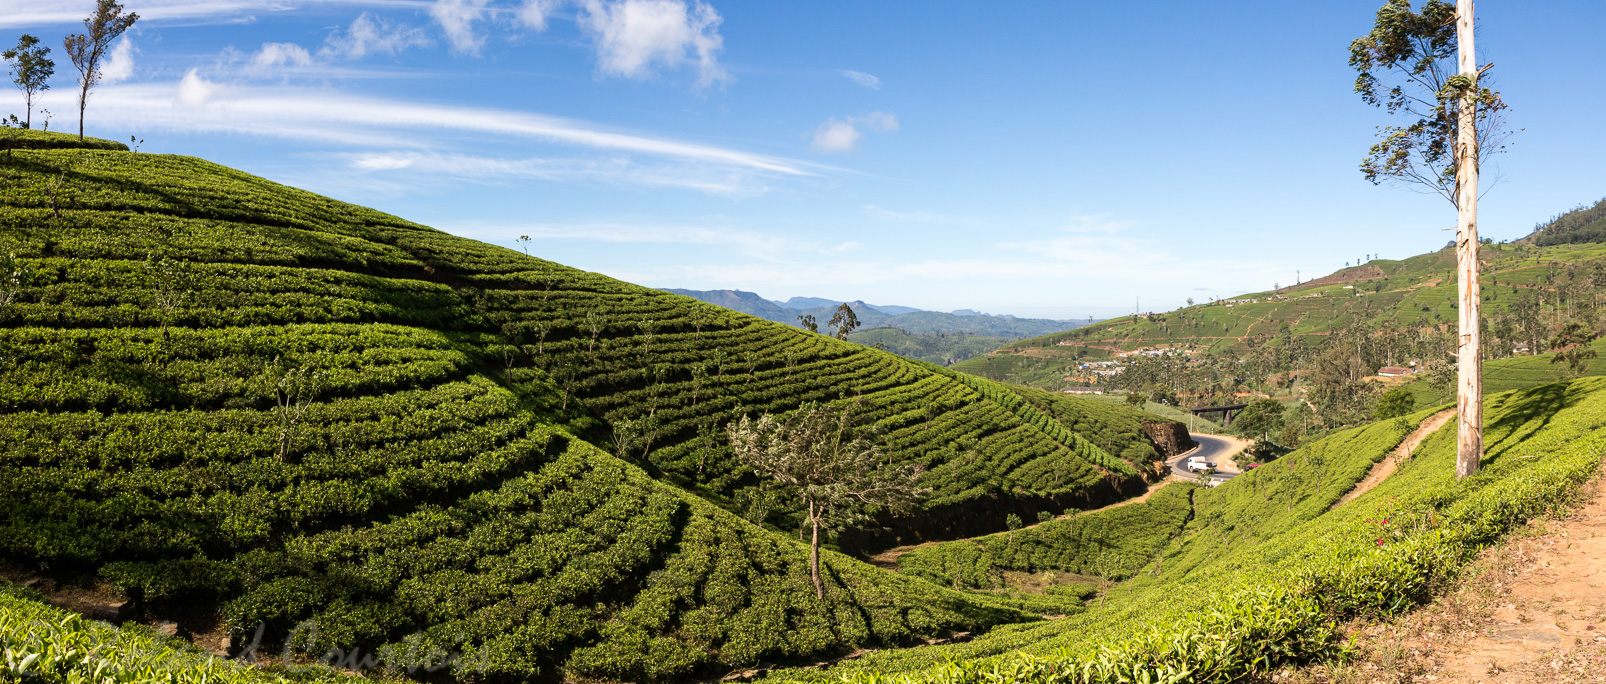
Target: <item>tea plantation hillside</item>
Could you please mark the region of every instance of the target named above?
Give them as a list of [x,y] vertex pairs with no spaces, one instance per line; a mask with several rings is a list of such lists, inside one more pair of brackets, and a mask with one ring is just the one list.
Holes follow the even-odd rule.
[[928,683],[1011,682],[1260,682],[1288,664],[1336,656],[1345,646],[1344,619],[1394,615],[1418,605],[1446,586],[1485,547],[1533,517],[1569,506],[1582,484],[1599,474],[1606,447],[1606,378],[1589,378],[1489,396],[1486,405],[1486,454],[1477,477],[1454,479],[1455,429],[1441,429],[1428,437],[1390,479],[1343,506],[1333,506],[1433,410],[1334,434],[1211,490],[1186,483],[1169,484],[1147,502],[1052,521],[1017,533],[925,546],[899,559],[905,571],[955,586],[988,586],[1001,571],[1086,570],[1105,557],[1105,573],[1126,580],[1084,611],[1056,620],[999,628],[968,643],[873,653],[824,671],[779,671],[772,680]]
[[1582,205],[1570,211],[1557,215],[1550,220],[1537,226],[1534,232],[1519,242],[1544,246],[1549,246],[1562,244],[1595,243],[1606,242],[1606,199],[1602,199],[1594,204],[1586,206]]
[[0,559],[68,581],[109,582],[150,614],[214,605],[237,636],[261,624],[295,650],[415,648],[477,654],[469,679],[668,681],[766,660],[815,657],[1030,618],[1013,609],[827,553],[827,600],[814,600],[804,548],[792,539],[791,503],[768,494],[723,444],[721,428],[739,414],[788,411],[807,401],[844,402],[881,433],[888,459],[926,464],[924,510],[851,539],[862,546],[999,531],[1008,514],[1106,501],[1141,489],[1160,453],[1141,429],[1158,418],[1101,404],[1083,407],[1092,420],[1064,423],[1000,385],[454,236],[191,158],[72,147],[11,150],[0,162]]
[[[1400,260],[1373,260],[1300,285],[1189,306],[1174,311],[1113,319],[1073,330],[1019,341],[990,354],[954,364],[956,369],[1001,381],[1059,390],[1081,362],[1136,349],[1170,347],[1242,357],[1268,344],[1285,350],[1301,343],[1312,348],[1337,330],[1352,329],[1446,332],[1456,324],[1453,250],[1445,249]],[[1539,353],[1559,322],[1587,316],[1606,300],[1606,243],[1553,244],[1549,246],[1491,244],[1482,246],[1481,281],[1488,353],[1494,358],[1511,355],[1517,344]]]

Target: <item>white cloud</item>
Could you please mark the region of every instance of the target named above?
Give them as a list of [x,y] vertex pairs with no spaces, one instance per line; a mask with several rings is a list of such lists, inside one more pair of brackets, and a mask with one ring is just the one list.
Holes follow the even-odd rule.
[[831,119],[817,127],[812,135],[811,146],[818,151],[831,152],[854,152],[863,136],[862,128],[871,132],[888,133],[899,131],[899,123],[894,115],[878,111],[845,119]]
[[474,34],[473,24],[483,18],[489,0],[436,0],[429,10],[430,15],[440,25],[453,49],[458,52],[477,55],[484,40]]
[[863,136],[853,125],[845,121],[831,120],[823,124],[815,130],[811,144],[815,150],[830,152],[842,152],[856,150],[858,141]]
[[886,220],[898,222],[928,223],[939,224],[969,224],[976,223],[975,219],[952,216],[926,211],[901,212],[887,209],[873,205],[866,205],[863,210],[869,215]]
[[338,33],[331,34],[319,52],[320,57],[342,57],[348,59],[358,59],[368,55],[381,53],[393,56],[408,48],[429,46],[432,42],[420,28],[375,17],[367,12],[363,12],[351,23],[344,34]]
[[[344,94],[321,88],[232,86],[225,93],[218,84],[206,81],[192,68],[179,84],[177,103],[191,107],[207,104],[203,111],[177,111],[171,84],[126,84],[105,88],[97,94],[97,107],[103,117],[137,121],[148,128],[196,133],[239,133],[305,140],[334,141],[347,146],[424,147],[453,133],[547,142],[599,151],[675,161],[734,172],[780,177],[816,177],[816,165],[723,147],[607,130],[590,123],[526,112],[432,104]],[[65,102],[68,95],[52,90],[48,96]]]
[[588,223],[584,224],[538,224],[511,226],[503,225],[461,225],[442,228],[454,234],[481,239],[506,242],[514,236],[527,235],[535,239],[591,241],[618,244],[689,244],[730,248],[741,255],[773,263],[783,256],[807,247],[790,238],[749,231],[698,226],[672,225],[640,225],[609,223]]
[[624,155],[614,155],[601,158],[502,158],[453,153],[420,152],[404,150],[343,155],[353,170],[370,174],[400,172],[417,175],[420,186],[429,187],[445,176],[468,181],[496,185],[519,179],[592,182],[689,189],[730,197],[756,195],[768,190],[753,174],[678,162],[657,162],[637,160]]
[[647,78],[655,64],[675,69],[694,58],[699,72],[698,85],[702,87],[729,82],[732,77],[716,63],[723,41],[717,30],[722,18],[711,6],[699,1],[690,6],[682,0],[584,0],[579,23],[596,44],[600,69],[605,73],[631,78]]
[[515,18],[521,25],[539,32],[547,29],[547,17],[560,5],[560,0],[525,0],[515,14]]
[[845,77],[859,85],[876,90],[880,90],[882,86],[882,81],[877,77],[871,74],[863,72],[851,70],[844,70],[839,72]]
[[248,64],[249,69],[255,71],[268,71],[278,67],[304,68],[312,65],[313,61],[311,56],[307,50],[299,45],[291,43],[264,43],[259,51],[253,55]]
[[134,47],[131,39],[126,34],[114,47],[101,70],[102,82],[106,84],[115,83],[129,79],[133,75],[134,67]]
[[[179,21],[223,21],[233,23],[248,22],[254,19],[250,13],[278,11],[289,8],[283,0],[142,0],[129,9],[138,11],[141,25]],[[78,25],[94,10],[96,0],[5,0],[0,15],[0,28],[36,28],[46,25]],[[421,9],[424,4],[423,0],[297,0],[297,6],[350,6],[407,9]]]
[[190,108],[200,108],[207,104],[220,90],[220,85],[207,81],[199,76],[196,69],[190,69],[181,80],[177,88],[176,102],[180,105]]

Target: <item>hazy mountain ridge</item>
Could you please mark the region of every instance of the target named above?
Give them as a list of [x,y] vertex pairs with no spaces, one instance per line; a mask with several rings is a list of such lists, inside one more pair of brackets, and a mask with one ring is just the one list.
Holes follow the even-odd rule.
[[[1072,321],[1020,318],[1008,315],[991,315],[964,309],[949,313],[922,310],[911,307],[888,305],[873,305],[860,300],[846,302],[854,311],[860,322],[860,329],[889,327],[919,334],[952,334],[1012,338],[1033,337],[1073,329],[1082,323]],[[781,323],[797,326],[799,317],[813,315],[822,331],[841,302],[822,298],[793,297],[784,302],[765,299],[755,293],[738,290],[694,290],[673,288],[666,291]]]

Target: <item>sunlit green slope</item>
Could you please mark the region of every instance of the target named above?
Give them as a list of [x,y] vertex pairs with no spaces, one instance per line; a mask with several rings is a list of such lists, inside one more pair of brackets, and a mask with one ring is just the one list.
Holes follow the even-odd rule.
[[1338,508],[1332,507],[1432,411],[1333,434],[1213,489],[1171,484],[1146,502],[1046,523],[1027,530],[924,547],[900,559],[905,571],[955,586],[987,586],[1000,571],[1096,570],[1126,581],[1106,594],[1107,603],[1055,620],[1000,628],[965,644],[872,653],[824,672],[786,671],[775,679],[827,680],[842,677],[858,682],[1226,682],[1262,679],[1287,664],[1336,655],[1345,641],[1337,624],[1350,617],[1396,614],[1430,598],[1487,546],[1518,524],[1573,501],[1580,485],[1598,474],[1606,446],[1606,379],[1592,378],[1493,395],[1486,400],[1486,454],[1477,477],[1454,479],[1455,423],[1431,435],[1383,484]]
[[[1204,351],[1242,353],[1260,344],[1288,344],[1296,340],[1316,342],[1333,331],[1352,326],[1386,327],[1398,330],[1453,327],[1456,322],[1454,252],[1449,248],[1401,260],[1374,260],[1298,286],[1272,292],[1253,293],[1144,317],[1121,317],[1073,330],[1016,342],[991,354],[956,363],[953,368],[996,380],[1052,388],[1064,386],[1063,377],[1074,373],[1079,359],[1106,358],[1118,352],[1142,348],[1179,346]],[[1536,317],[1542,307],[1547,315],[1556,315],[1553,309],[1584,311],[1606,299],[1606,244],[1588,243],[1540,247],[1512,244],[1483,245],[1481,275],[1484,319],[1497,324],[1505,317]],[[1511,349],[1490,349],[1490,357],[1509,356]],[[1542,338],[1530,343],[1542,350]]]
[[[719,430],[739,413],[788,411],[805,401],[844,401],[881,430],[890,459],[923,461],[934,495],[922,512],[856,538],[861,546],[1002,530],[1007,512],[1109,500],[1144,486],[1138,473],[1160,455],[1139,433],[1085,437],[997,385],[447,234],[191,158],[68,147],[0,155],[0,339],[0,558],[66,579],[111,582],[152,613],[215,604],[238,633],[264,623],[281,638],[304,620],[317,621],[293,646],[312,655],[330,647],[371,649],[413,638],[443,650],[481,653],[488,674],[530,680],[588,677],[640,680],[683,678],[768,659],[804,658],[1027,618],[1016,612],[827,553],[827,601],[811,596],[805,550],[788,534],[790,501],[755,505],[758,481],[732,459]],[[1130,430],[1153,417],[1124,413]],[[1129,446],[1113,456],[1097,444]]]

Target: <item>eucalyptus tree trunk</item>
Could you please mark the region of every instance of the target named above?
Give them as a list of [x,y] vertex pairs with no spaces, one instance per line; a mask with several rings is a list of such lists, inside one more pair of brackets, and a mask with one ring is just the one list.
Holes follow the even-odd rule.
[[819,537],[820,529],[820,520],[819,516],[821,512],[817,508],[816,502],[810,500],[809,507],[809,514],[812,525],[812,534],[810,554],[810,561],[811,577],[819,600],[823,600],[823,585],[820,573],[819,555],[820,543]]
[[1458,427],[1457,477],[1467,477],[1477,472],[1483,449],[1482,426],[1482,403],[1479,266],[1478,262],[1479,244],[1477,229],[1478,157],[1475,112],[1476,83],[1478,76],[1474,45],[1474,0],[1457,0],[1458,72],[1472,82],[1460,94],[1456,147],[1456,203],[1458,210],[1457,242],[1459,319],[1457,415]]

